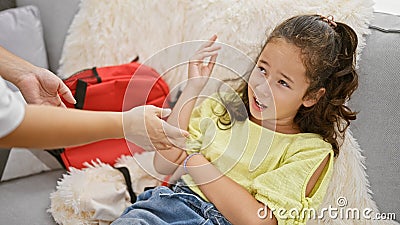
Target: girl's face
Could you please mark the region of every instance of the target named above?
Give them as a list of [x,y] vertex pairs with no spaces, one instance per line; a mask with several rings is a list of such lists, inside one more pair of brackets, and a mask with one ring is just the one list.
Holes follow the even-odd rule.
[[251,120],[269,129],[284,133],[298,133],[299,129],[293,122],[298,110],[301,105],[312,106],[315,102],[303,99],[309,84],[306,74],[306,70],[300,58],[300,49],[294,45],[286,42],[285,40],[277,38],[269,42],[263,50],[255,67],[250,75],[248,92]]

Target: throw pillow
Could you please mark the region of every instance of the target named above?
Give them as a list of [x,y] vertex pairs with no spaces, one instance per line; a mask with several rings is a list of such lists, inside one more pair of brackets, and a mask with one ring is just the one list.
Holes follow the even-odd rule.
[[16,55],[28,61],[37,66],[48,68],[46,49],[44,43],[42,25],[38,8],[32,5],[28,6],[9,9],[0,12],[0,45]]

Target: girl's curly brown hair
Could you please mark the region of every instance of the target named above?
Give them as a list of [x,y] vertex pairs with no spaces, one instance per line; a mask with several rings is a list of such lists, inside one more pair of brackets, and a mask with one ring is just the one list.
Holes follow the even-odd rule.
[[[328,142],[332,145],[335,155],[339,155],[339,148],[338,137],[343,138],[345,131],[350,124],[350,120],[356,120],[356,113],[349,108],[345,104],[358,86],[358,76],[355,70],[356,50],[358,42],[356,34],[352,28],[343,23],[337,22],[333,24],[327,22],[325,18],[318,15],[299,15],[291,18],[285,21],[275,28],[267,39],[265,45],[275,39],[282,39],[289,43],[293,44],[301,49],[301,58],[306,70],[306,75],[310,82],[310,84],[303,98],[310,97],[315,97],[316,92],[322,88],[325,88],[325,93],[314,106],[308,107],[301,106],[299,109],[294,121],[300,128],[300,132],[307,132],[319,134]],[[247,110],[237,110],[238,105],[231,99],[221,98],[226,108],[224,112],[218,114],[220,124],[227,125],[232,125],[235,120],[242,121],[246,119],[249,114],[249,109],[247,95],[247,82],[244,82],[237,91],[241,97],[241,103],[245,105]]]

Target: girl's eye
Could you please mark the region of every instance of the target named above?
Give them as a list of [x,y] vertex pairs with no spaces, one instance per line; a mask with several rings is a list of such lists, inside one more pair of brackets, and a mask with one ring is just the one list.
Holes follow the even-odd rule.
[[278,83],[285,87],[290,88],[290,87],[287,82],[286,82],[283,80],[279,80]]
[[266,70],[262,67],[258,67],[258,68],[262,74],[266,74]]

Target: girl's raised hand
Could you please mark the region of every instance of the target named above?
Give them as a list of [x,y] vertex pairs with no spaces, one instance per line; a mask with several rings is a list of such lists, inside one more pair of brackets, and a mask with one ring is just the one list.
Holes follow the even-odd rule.
[[[188,84],[190,83],[191,88],[198,88],[200,91],[204,87],[208,80],[215,64],[218,53],[221,47],[214,45],[216,38],[217,40],[217,35],[213,35],[210,39],[199,48],[191,58],[189,62],[188,71]],[[209,63],[205,63],[205,58],[210,57]]]

